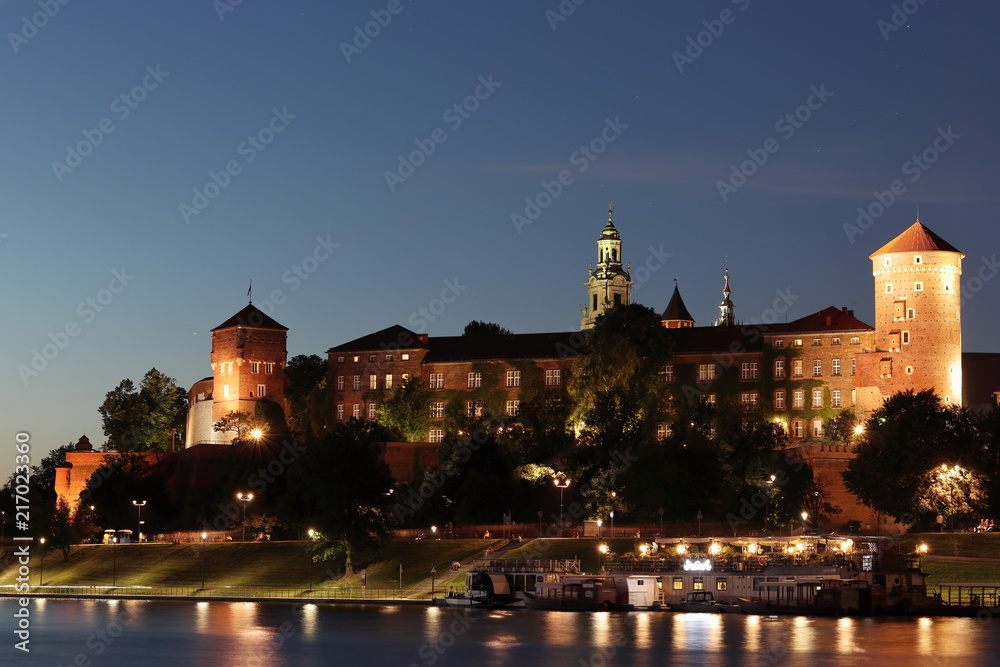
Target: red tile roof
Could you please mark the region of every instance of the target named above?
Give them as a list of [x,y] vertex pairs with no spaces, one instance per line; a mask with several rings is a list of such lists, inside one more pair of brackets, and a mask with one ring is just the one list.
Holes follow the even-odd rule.
[[328,353],[333,352],[376,351],[402,349],[427,349],[426,335],[420,335],[399,325],[394,325],[384,329],[361,337],[326,350]]
[[873,327],[857,319],[850,310],[833,307],[829,307],[820,311],[788,323],[770,325],[766,329],[766,334],[799,333],[818,333],[838,331],[874,331]]
[[214,331],[228,328],[241,327],[271,329],[282,330],[287,331],[288,329],[273,319],[255,306],[249,304],[240,311],[218,326],[211,330]]
[[960,253],[956,248],[944,240],[918,221],[905,231],[887,244],[871,255],[870,258],[883,254],[901,252],[946,251]]

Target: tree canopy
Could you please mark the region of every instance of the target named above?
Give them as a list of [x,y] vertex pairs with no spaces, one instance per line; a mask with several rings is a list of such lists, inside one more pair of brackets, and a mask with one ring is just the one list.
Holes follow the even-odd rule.
[[394,437],[399,437],[408,442],[420,442],[426,439],[430,423],[430,408],[432,401],[432,393],[418,377],[411,377],[396,387],[389,398],[380,405],[378,411],[378,420]]
[[98,410],[102,417],[103,430],[108,439],[108,447],[113,451],[125,452],[138,451],[170,451],[175,448],[177,442],[183,442],[183,433],[187,412],[187,398],[185,390],[177,385],[174,379],[153,368],[146,373],[137,389],[131,379],[125,379],[114,389],[107,393],[105,400]]
[[463,332],[463,336],[492,335],[512,335],[511,331],[495,323],[476,320],[473,320],[466,325]]

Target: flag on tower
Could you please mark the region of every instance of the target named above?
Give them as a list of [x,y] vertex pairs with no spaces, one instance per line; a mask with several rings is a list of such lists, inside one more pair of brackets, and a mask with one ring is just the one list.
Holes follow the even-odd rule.
[[252,289],[252,278],[249,283],[247,295],[250,300],[250,303],[252,303],[252,295],[251,297]]

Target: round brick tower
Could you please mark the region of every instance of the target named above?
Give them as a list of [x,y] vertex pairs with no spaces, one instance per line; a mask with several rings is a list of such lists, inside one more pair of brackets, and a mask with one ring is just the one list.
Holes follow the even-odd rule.
[[925,226],[918,220],[909,229],[871,255],[875,284],[876,349],[884,353],[878,370],[882,386],[891,393],[909,389],[917,391],[933,389],[944,402],[954,404],[962,404],[961,279],[963,254]]

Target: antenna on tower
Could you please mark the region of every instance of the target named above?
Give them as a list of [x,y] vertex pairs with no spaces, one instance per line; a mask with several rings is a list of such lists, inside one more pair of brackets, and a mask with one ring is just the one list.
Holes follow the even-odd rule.
[[249,300],[249,303],[252,304],[252,279],[250,279],[248,289],[247,296]]
[[918,203],[916,206],[916,222],[920,223],[919,205]]

